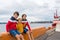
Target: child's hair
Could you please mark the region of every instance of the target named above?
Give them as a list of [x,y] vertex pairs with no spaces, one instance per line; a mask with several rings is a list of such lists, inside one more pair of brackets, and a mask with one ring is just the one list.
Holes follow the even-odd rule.
[[16,13],[15,11],[13,15],[17,14],[19,17],[19,12],[16,11]]
[[18,17],[18,21],[23,19],[19,18]]
[[22,19],[24,15],[27,17],[27,15],[25,14],[22,14]]
[[20,18],[17,19],[20,20]]

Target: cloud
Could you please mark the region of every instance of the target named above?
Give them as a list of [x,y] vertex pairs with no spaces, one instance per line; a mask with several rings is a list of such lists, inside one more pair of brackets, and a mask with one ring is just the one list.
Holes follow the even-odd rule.
[[12,5],[13,1],[11,0],[0,0],[0,9],[5,9],[5,7],[13,6]]
[[41,21],[42,20],[43,22],[43,19],[39,19],[39,18],[33,16],[30,16],[26,18],[30,21],[34,21],[32,22],[37,21]]
[[[24,13],[28,15],[28,18],[26,18],[30,21],[34,21],[41,20],[50,20],[48,21],[53,20],[54,13],[56,8],[60,7],[59,5],[58,7],[59,3],[55,0],[48,0],[50,1],[46,0],[0,0],[0,16],[1,14],[0,20],[2,17],[4,22],[5,18],[7,22],[8,18],[8,17],[13,16],[11,15],[15,12],[13,11],[18,11],[20,14],[20,16]],[[59,9],[58,11],[59,16],[60,14]],[[4,14],[5,17],[3,17]],[[0,21],[2,21],[1,19]],[[8,16],[9,15],[11,16]],[[33,19],[34,19],[35,20],[33,20]]]
[[7,22],[11,16],[9,15],[0,15],[0,22]]

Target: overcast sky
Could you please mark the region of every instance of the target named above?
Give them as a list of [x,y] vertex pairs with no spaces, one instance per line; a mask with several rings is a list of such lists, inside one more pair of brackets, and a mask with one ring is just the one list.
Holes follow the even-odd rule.
[[20,14],[20,18],[21,16],[21,15],[25,13],[25,15],[26,13],[28,17],[26,18],[30,21],[42,21],[47,20],[45,21],[49,20],[47,21],[53,20],[54,13],[57,8],[58,12],[58,15],[60,15],[60,0],[0,0],[0,22],[7,21],[12,15],[15,11],[18,11]]

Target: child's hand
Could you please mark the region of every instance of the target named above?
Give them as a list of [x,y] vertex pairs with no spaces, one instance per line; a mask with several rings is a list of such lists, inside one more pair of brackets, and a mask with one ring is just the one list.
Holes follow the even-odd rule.
[[26,22],[23,23],[26,24]]
[[32,33],[31,29],[30,32],[31,33]]
[[24,22],[25,24],[27,23],[25,22]]

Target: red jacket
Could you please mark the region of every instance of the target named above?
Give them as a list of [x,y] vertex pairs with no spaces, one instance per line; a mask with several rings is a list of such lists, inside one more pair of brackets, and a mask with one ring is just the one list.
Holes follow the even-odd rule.
[[16,30],[16,24],[17,22],[15,18],[13,17],[11,17],[11,18],[6,25],[6,31],[9,32],[11,30]]
[[28,22],[29,21],[22,21],[23,24],[26,23],[25,29],[27,26],[30,31],[31,29],[31,28]]

